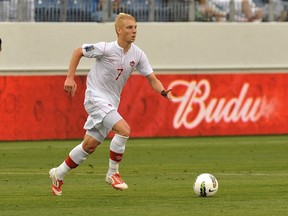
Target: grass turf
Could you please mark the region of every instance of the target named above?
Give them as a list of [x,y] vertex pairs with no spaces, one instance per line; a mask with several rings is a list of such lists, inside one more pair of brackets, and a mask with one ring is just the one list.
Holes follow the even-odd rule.
[[[68,141],[6,142],[0,142],[0,216],[7,216],[27,215],[31,216],[48,215],[115,215],[119,216],[124,215],[134,216],[139,215],[151,216],[156,215],[198,215],[229,215],[238,216],[288,215],[288,179],[288,156],[288,136],[245,136],[241,137],[209,137],[193,138],[129,139],[126,150],[120,169],[123,178],[130,187],[125,191],[116,191],[104,181],[108,163],[109,147],[109,140],[105,141],[83,164],[66,176],[63,188],[63,195],[59,197],[52,196],[50,192],[50,180],[48,176],[49,169],[62,163],[69,151],[80,142],[76,140]],[[203,198],[195,196],[193,189],[193,184],[197,174],[208,172],[215,175],[219,183],[219,189],[215,197]]]

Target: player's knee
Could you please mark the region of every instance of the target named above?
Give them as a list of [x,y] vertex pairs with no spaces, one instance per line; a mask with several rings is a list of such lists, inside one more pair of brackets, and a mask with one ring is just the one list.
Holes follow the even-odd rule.
[[129,137],[130,135],[131,129],[129,125],[127,125],[127,126],[123,128],[119,131],[119,135],[126,136],[124,137]]
[[114,125],[113,128],[112,128],[115,133],[120,135],[123,136],[128,137],[130,136],[130,132],[131,130],[129,124],[123,119],[122,119]]
[[101,142],[100,142],[95,139],[91,137],[86,135],[83,142],[82,146],[84,151],[88,153],[89,154],[91,154],[96,150],[97,146],[101,144]]

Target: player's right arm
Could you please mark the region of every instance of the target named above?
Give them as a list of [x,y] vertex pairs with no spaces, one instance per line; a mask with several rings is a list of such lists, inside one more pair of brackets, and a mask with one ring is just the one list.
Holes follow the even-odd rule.
[[68,70],[66,79],[64,83],[64,90],[72,96],[74,96],[75,92],[77,88],[77,85],[74,79],[77,67],[78,67],[81,57],[82,59],[83,53],[81,46],[80,48],[76,48],[73,52],[70,62]]

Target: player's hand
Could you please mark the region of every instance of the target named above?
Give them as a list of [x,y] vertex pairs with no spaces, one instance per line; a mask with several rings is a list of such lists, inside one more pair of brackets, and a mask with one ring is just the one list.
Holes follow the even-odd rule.
[[171,91],[173,89],[168,89],[170,90],[165,90],[161,91],[161,95],[164,97],[170,99],[168,100],[172,100],[172,96]]
[[64,91],[71,95],[73,97],[77,88],[77,85],[73,78],[71,78],[67,77],[64,83]]

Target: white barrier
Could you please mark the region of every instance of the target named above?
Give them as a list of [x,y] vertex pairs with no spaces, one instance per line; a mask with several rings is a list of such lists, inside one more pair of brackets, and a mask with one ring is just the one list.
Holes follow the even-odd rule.
[[[136,42],[147,54],[155,70],[180,70],[199,71],[203,70],[208,71],[231,71],[235,70],[252,71],[263,71],[268,70],[288,72],[288,62],[287,58],[288,44],[288,24],[284,23],[138,23],[138,34]],[[82,43],[92,43],[100,41],[112,41],[116,39],[113,23],[0,23],[0,36],[2,39],[2,51],[0,54],[0,70],[1,74],[11,72],[35,72],[44,71],[58,73],[63,73],[67,69],[73,49],[82,45]],[[78,69],[86,71],[90,68],[92,61],[88,59],[82,61]]]

